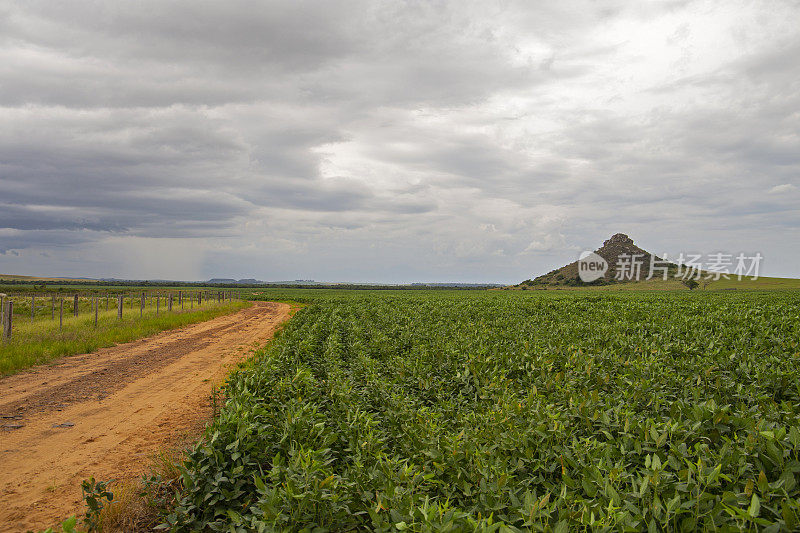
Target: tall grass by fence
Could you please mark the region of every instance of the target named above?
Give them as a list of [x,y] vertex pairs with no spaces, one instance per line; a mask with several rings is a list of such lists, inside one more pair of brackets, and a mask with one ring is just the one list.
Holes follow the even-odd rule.
[[182,312],[204,307],[211,302],[222,303],[240,298],[238,292],[230,290],[201,290],[189,291],[179,290],[177,291],[144,291],[120,294],[108,292],[102,293],[53,293],[49,294],[20,292],[10,294],[0,293],[0,337],[5,341],[11,339],[20,322],[32,324],[45,321],[58,325],[59,330],[63,329],[65,318],[93,317],[93,321],[85,322],[86,327],[97,326],[101,316],[115,309],[118,320],[137,316],[141,318],[154,311],[156,317],[164,313]]

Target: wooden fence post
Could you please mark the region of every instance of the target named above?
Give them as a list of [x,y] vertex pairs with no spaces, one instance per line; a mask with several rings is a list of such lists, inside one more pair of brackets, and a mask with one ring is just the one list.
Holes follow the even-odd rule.
[[140,317],[142,317],[145,304],[145,293],[143,292],[141,293],[140,304]]
[[181,310],[183,310],[183,306],[182,291],[178,291],[178,299]]
[[169,293],[168,294],[168,311],[171,312],[173,307],[173,296],[171,292]]
[[63,316],[64,304],[64,300],[63,296],[60,296],[60,301],[59,322],[59,329],[61,332],[63,325]]
[[108,311],[109,309],[109,302],[110,294],[108,293],[106,294],[105,303],[105,310]]
[[117,311],[118,319],[122,319],[123,311],[124,299],[124,295],[120,295],[119,297],[118,295],[118,300]]
[[3,322],[3,338],[10,339],[12,335],[13,308],[13,301],[9,298],[5,304],[5,310]]
[[79,297],[76,293],[76,295],[74,295],[73,306],[73,312],[75,317],[78,317],[79,313]]
[[160,293],[156,293],[156,317],[160,316],[159,315]]

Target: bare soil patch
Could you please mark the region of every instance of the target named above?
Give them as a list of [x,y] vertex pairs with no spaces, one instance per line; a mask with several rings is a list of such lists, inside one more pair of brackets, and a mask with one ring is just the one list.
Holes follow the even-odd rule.
[[196,438],[211,415],[211,388],[222,383],[233,365],[249,356],[255,348],[271,338],[280,325],[290,317],[291,306],[279,303],[257,302],[252,306],[236,313],[88,354],[66,357],[55,363],[0,379],[0,473],[0,522],[6,532],[43,529],[72,514],[82,513],[80,481],[91,476],[100,479],[128,479],[141,475],[149,458],[159,450]]

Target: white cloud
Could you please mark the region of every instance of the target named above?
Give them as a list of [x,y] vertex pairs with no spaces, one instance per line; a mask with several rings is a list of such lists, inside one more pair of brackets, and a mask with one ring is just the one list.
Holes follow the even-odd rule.
[[782,184],[774,186],[769,190],[769,194],[783,194],[792,192],[798,189],[795,185],[786,183],[787,184]]

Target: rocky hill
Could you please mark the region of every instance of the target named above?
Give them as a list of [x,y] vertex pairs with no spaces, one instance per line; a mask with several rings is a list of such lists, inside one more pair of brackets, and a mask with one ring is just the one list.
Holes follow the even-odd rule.
[[[604,242],[602,246],[594,252],[605,260],[608,264],[608,269],[603,276],[590,284],[600,284],[641,281],[646,279],[650,273],[651,263],[655,260],[655,266],[659,267],[666,264],[659,264],[662,260],[658,257],[637,246],[629,236],[621,233],[617,233]],[[521,283],[520,287],[564,285],[587,285],[579,276],[579,263],[577,260],[562,267],[535,278]],[[677,268],[676,264],[669,266],[670,275]],[[663,276],[663,271],[655,270],[655,277]],[[635,261],[639,268],[632,267],[632,257],[636,257]]]

